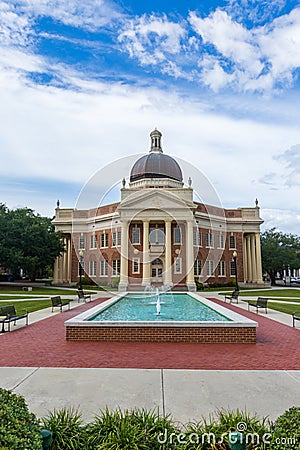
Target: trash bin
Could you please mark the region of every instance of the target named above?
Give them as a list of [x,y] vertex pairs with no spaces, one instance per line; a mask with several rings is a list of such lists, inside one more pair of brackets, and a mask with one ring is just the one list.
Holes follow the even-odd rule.
[[52,432],[49,430],[43,429],[40,431],[42,438],[42,450],[50,450],[51,445],[52,441]]
[[245,450],[246,448],[245,437],[243,433],[239,432],[230,432],[228,436],[228,440],[229,446],[231,450]]

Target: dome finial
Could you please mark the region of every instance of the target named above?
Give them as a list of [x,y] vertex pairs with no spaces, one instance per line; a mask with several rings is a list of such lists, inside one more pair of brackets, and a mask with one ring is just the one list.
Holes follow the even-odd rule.
[[155,130],[150,133],[151,143],[150,153],[151,152],[160,152],[162,153],[161,141],[162,133],[155,128]]

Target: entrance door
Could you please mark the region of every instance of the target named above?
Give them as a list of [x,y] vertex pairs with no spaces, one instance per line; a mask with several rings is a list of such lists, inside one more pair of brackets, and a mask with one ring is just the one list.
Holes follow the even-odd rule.
[[161,282],[162,284],[163,263],[161,259],[157,258],[158,259],[153,260],[151,264],[151,281],[154,282]]

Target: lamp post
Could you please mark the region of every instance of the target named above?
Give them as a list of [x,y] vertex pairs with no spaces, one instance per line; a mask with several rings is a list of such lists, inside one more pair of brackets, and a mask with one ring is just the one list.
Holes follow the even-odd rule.
[[235,250],[233,253],[233,258],[235,274],[235,291],[239,291],[238,281],[237,270],[237,253]]
[[82,272],[83,256],[83,252],[81,249],[79,252],[79,284],[78,289],[81,290],[82,290]]

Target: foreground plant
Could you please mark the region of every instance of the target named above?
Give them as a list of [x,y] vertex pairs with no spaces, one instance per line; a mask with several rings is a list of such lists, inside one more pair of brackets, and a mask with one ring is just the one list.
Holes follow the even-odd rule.
[[86,449],[86,441],[85,426],[82,419],[81,413],[72,408],[64,408],[60,410],[55,410],[43,419],[42,420],[43,427],[51,431],[52,433],[52,441],[51,450],[81,450]]
[[87,430],[88,431],[87,446],[87,450],[138,450],[152,450],[166,448],[176,449],[181,447],[176,445],[171,447],[163,447],[159,440],[159,436],[163,437],[166,432],[170,435],[172,433],[179,434],[178,429],[169,417],[164,417],[154,410],[150,411],[144,409],[124,410],[118,409],[114,411],[110,411],[106,408],[105,410],[101,411],[99,415],[95,417],[94,421],[88,425]]
[[239,410],[233,411],[219,410],[215,416],[210,415],[208,420],[204,417],[198,422],[191,422],[186,425],[183,433],[185,442],[182,447],[185,450],[216,449],[225,450],[230,450],[230,443],[234,443],[238,444],[245,443],[248,450],[271,448],[267,445],[270,439],[269,428],[269,421],[265,418],[261,419],[255,415],[251,417],[248,413]]
[[273,450],[299,450],[300,446],[300,407],[292,407],[286,411],[280,416],[277,419],[271,427],[272,443],[270,448]]
[[0,388],[0,449],[9,450],[41,450],[42,438],[40,432],[40,425],[36,416],[32,413],[30,413],[23,397],[15,394],[8,390]]

